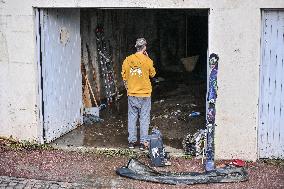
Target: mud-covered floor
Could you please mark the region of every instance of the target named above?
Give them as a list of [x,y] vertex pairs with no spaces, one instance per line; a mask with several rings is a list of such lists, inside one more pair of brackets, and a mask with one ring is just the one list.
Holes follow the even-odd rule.
[[[157,127],[161,130],[165,145],[175,148],[180,149],[182,148],[182,140],[186,134],[195,132],[198,129],[205,127],[205,111],[206,79],[200,79],[192,75],[184,73],[177,73],[163,75],[165,80],[154,84],[153,85],[151,118],[151,124],[150,128]],[[100,112],[100,116],[105,122],[81,126],[55,141],[56,144],[64,144],[68,146],[104,147],[110,148],[127,147],[127,135],[127,96],[124,94],[118,102],[105,109]],[[189,117],[189,114],[194,111],[198,111],[202,114],[196,117]]]

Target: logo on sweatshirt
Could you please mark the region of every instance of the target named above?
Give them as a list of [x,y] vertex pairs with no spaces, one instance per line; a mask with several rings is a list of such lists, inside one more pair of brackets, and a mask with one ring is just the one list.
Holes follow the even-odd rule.
[[141,67],[135,66],[133,67],[131,67],[130,70],[130,75],[132,76],[137,75],[139,77],[143,76],[142,75],[142,71]]

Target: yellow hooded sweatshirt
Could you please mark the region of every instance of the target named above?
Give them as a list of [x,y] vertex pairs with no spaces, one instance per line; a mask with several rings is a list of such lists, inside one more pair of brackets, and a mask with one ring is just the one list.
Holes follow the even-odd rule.
[[122,67],[122,76],[123,80],[127,82],[128,91],[128,96],[145,97],[149,97],[151,96],[152,88],[151,84],[150,79],[149,77],[153,78],[155,76],[156,72],[154,67],[153,66],[153,61],[147,56],[141,53],[136,53],[127,57],[124,61]]

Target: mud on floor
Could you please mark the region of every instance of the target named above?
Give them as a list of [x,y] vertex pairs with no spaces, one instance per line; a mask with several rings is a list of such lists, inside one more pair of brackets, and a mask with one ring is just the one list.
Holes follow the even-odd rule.
[[[182,147],[182,141],[185,135],[189,133],[193,133],[198,129],[205,128],[205,110],[206,106],[205,102],[206,90],[206,80],[198,79],[191,75],[183,74],[178,74],[180,75],[167,76],[164,81],[153,84],[151,120],[151,124],[150,128],[157,127],[162,131],[164,144],[174,148],[181,149]],[[100,147],[112,147],[114,148],[127,146],[127,138],[128,134],[127,129],[127,97],[124,91],[124,94],[120,100],[100,112],[100,116],[105,122],[88,125],[84,125],[67,134],[54,142],[73,146]],[[199,111],[201,115],[190,119],[189,114],[194,111]],[[139,125],[139,120],[137,124]]]

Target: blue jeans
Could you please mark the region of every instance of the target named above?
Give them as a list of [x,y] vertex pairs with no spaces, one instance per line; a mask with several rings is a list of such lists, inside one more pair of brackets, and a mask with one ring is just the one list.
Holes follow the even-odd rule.
[[148,133],[150,122],[151,99],[151,97],[140,97],[128,96],[128,132],[129,134],[128,141],[131,142],[135,143],[137,140],[137,124],[138,114],[140,117],[139,116],[140,125],[140,143],[144,143],[144,142],[148,141]]

